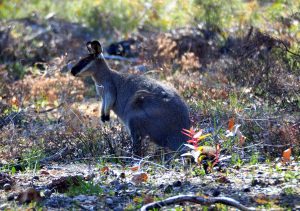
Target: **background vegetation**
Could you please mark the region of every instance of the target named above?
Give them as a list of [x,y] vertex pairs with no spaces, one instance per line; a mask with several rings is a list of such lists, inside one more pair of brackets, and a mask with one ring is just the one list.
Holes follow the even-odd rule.
[[[41,161],[60,150],[66,149],[64,162],[85,159],[97,160],[106,156],[111,157],[127,155],[130,150],[130,140],[121,123],[115,118],[110,125],[100,125],[98,103],[92,82],[88,79],[77,79],[63,72],[67,63],[76,60],[86,53],[85,42],[92,39],[99,39],[105,47],[114,42],[133,38],[135,42],[132,50],[138,56],[132,60],[109,60],[110,66],[120,71],[147,75],[174,86],[189,104],[194,129],[213,134],[201,142],[200,146],[220,146],[222,156],[231,156],[229,164],[239,168],[244,164],[255,165],[262,162],[277,162],[284,150],[292,148],[292,160],[299,163],[300,139],[300,4],[299,0],[250,1],[238,0],[219,1],[215,0],[118,0],[114,1],[100,0],[91,1],[87,0],[0,0],[0,158],[1,170],[15,173],[16,169],[39,169],[42,165]],[[232,130],[234,125],[240,125],[239,129],[240,135],[228,136],[228,130]],[[145,150],[153,161],[162,154]],[[193,175],[200,176],[206,173],[199,168],[193,171]]]

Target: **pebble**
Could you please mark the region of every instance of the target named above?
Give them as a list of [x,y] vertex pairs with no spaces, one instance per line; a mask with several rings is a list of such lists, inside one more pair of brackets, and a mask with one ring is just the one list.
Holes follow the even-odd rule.
[[6,182],[3,186],[3,188],[6,192],[7,191],[11,190],[12,186],[11,188],[11,184],[7,183]]
[[181,181],[177,181],[173,183],[173,187],[179,187],[183,184],[182,183]]
[[124,209],[120,206],[116,207],[112,210],[115,211],[124,211]]
[[221,192],[219,190],[215,189],[212,194],[215,198],[216,197],[219,196]]
[[39,180],[39,176],[35,176],[34,175],[33,180]]
[[52,191],[49,189],[45,189],[44,194],[46,198],[47,196],[47,198],[51,196],[52,195]]
[[9,210],[8,207],[9,209],[9,204],[5,203],[7,204],[4,204],[0,205],[0,210]]
[[15,199],[15,195],[13,194],[11,196],[10,194],[7,198],[7,201],[11,201]]
[[112,205],[114,203],[112,199],[110,198],[106,198],[106,204],[108,205]]
[[248,192],[246,193],[250,192],[251,192],[251,191],[250,187],[245,187],[243,190],[243,192]]
[[172,185],[167,185],[164,189],[164,193],[170,193],[174,190],[173,189]]

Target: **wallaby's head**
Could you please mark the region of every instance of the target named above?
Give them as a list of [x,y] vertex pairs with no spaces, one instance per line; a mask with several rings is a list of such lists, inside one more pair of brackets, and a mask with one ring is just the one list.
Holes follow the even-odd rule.
[[81,58],[72,68],[71,70],[71,74],[74,76],[90,76],[97,71],[96,63],[97,59],[103,59],[103,55],[102,52],[103,52],[101,44],[96,40],[92,41],[88,41],[86,45],[89,53],[86,57]]

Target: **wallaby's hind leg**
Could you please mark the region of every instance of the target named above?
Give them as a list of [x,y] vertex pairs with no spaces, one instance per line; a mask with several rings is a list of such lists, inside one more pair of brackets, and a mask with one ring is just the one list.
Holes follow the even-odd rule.
[[132,146],[133,150],[132,150],[134,155],[142,156],[142,137],[140,132],[138,126],[134,120],[131,120],[129,123],[129,128],[131,137],[133,144]]

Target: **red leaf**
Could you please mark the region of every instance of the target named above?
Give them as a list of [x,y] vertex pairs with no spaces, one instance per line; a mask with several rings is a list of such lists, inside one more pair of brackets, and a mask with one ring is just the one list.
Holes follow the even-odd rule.
[[291,154],[292,150],[291,152],[292,148],[288,148],[287,150],[283,151],[282,157],[282,161],[285,163],[290,161]]
[[230,118],[228,124],[228,130],[231,131],[232,131],[233,128],[235,124],[235,122],[234,118]]

